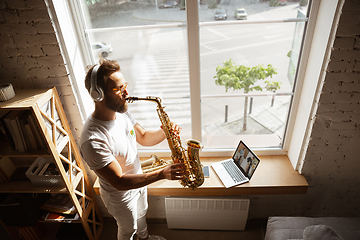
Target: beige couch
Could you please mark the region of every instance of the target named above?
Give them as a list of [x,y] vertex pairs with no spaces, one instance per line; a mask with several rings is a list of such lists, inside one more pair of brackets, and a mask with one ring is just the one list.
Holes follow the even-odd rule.
[[295,239],[314,240],[360,240],[360,218],[323,217],[316,218],[306,217],[270,217],[268,220],[265,238],[265,240],[291,240]]

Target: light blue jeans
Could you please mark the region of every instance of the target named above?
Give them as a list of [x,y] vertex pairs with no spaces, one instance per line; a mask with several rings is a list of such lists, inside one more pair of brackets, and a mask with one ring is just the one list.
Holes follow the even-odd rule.
[[142,187],[144,188],[135,189],[127,191],[121,192],[120,196],[116,193],[108,193],[100,188],[100,195],[108,211],[115,219],[117,223],[118,229],[118,240],[131,240],[135,233],[141,238],[144,238],[148,236],[148,233],[146,219],[146,215],[148,207],[147,192],[147,187]]

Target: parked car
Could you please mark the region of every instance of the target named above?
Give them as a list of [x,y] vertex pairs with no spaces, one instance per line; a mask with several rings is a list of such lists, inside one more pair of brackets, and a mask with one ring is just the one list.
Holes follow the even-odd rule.
[[245,9],[243,8],[237,8],[235,12],[235,18],[238,20],[247,20],[247,14]]
[[214,14],[215,20],[226,20],[227,18],[227,13],[226,9],[217,9],[215,12],[215,16]]
[[164,3],[159,5],[159,8],[173,8],[177,7],[178,3],[175,1],[168,1]]
[[281,6],[285,6],[287,3],[287,1],[285,0],[278,0],[279,5]]
[[94,53],[95,56],[100,57],[107,57],[113,50],[110,44],[107,44],[103,42],[97,42],[93,44],[92,45],[92,49]]

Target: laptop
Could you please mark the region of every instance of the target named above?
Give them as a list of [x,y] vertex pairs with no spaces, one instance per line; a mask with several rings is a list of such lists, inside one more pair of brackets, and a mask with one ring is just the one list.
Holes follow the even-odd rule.
[[241,140],[232,158],[228,159],[218,162],[214,163],[211,165],[215,172],[218,176],[226,188],[228,188],[248,182],[249,182],[255,171],[260,162],[260,160],[250,149],[245,143]]

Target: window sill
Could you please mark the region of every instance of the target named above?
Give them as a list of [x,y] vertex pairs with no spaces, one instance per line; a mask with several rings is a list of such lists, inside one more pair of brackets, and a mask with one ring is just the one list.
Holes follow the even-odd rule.
[[[255,173],[250,182],[231,188],[225,188],[216,174],[210,166],[210,177],[206,178],[202,186],[194,190],[182,187],[177,181],[162,180],[148,185],[148,195],[159,196],[215,196],[220,195],[224,196],[243,195],[262,195],[285,194],[305,194],[308,188],[308,184],[304,176],[294,170],[287,156],[283,155],[278,155],[274,156],[260,156],[261,161]],[[225,159],[224,157],[205,157],[200,159],[204,166],[209,166],[213,163]],[[99,195],[99,183],[97,178],[94,184],[95,193]]]

